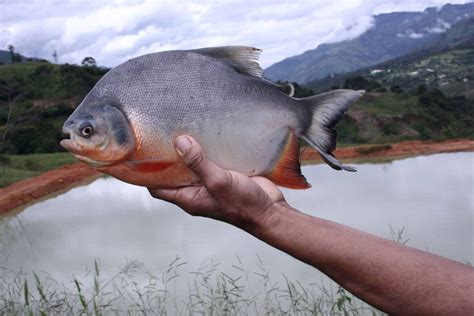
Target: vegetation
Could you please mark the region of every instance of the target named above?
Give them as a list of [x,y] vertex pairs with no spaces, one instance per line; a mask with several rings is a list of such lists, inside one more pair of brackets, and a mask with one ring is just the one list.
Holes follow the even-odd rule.
[[144,273],[143,265],[135,261],[130,261],[114,275],[103,275],[96,260],[91,271],[87,271],[82,275],[73,277],[67,285],[61,284],[45,272],[28,274],[4,269],[0,270],[0,315],[34,314],[43,315],[82,314],[88,315],[127,314],[189,315],[193,314],[216,315],[382,315],[382,313],[357,299],[340,287],[336,289],[313,283],[305,284],[284,278],[277,282],[268,270],[259,262],[253,272],[240,262],[232,267],[230,271],[222,272],[218,263],[212,261],[202,264],[196,271],[186,273],[183,268],[187,264],[176,257],[160,274]]
[[71,114],[74,108],[107,70],[90,65],[83,67],[65,64],[61,65],[55,65],[34,62],[32,63],[11,64],[0,66],[0,93],[0,110],[0,133],[1,139],[0,153],[9,154],[24,154],[57,152],[63,149],[59,146],[62,125],[67,117]]
[[[405,92],[399,85],[393,85],[388,89],[378,82],[361,76],[347,78],[342,87],[346,89],[365,90],[367,94],[354,104],[336,127],[338,134],[338,141],[339,145],[396,142],[406,140],[441,140],[453,138],[474,138],[474,117],[469,114],[474,112],[474,100],[468,99],[464,96],[447,97],[438,89],[429,90],[427,86],[422,84]],[[293,83],[295,87],[295,97],[307,97],[315,94],[312,89]],[[330,89],[339,89],[339,86],[335,86]]]
[[355,87],[350,81],[354,81],[358,86],[363,85],[367,91],[391,90],[393,92],[401,92],[404,90],[413,90],[420,86],[424,86],[428,89],[438,89],[448,96],[464,96],[469,99],[474,99],[474,44],[467,47],[462,46],[458,48],[444,50],[439,52],[420,53],[396,59],[368,68],[361,69],[354,72],[328,77],[324,79],[311,82],[306,85],[316,92],[324,91],[334,87]]
[[460,49],[445,51],[421,58],[416,58],[412,60],[402,60],[397,62],[393,62],[376,71],[372,70],[368,77],[379,82],[384,86],[390,86],[397,85],[403,89],[409,89],[423,85],[429,88],[438,88],[444,93],[451,96],[460,95],[474,96],[474,49]]
[[[360,300],[327,278],[311,279],[303,281],[292,280],[285,276],[277,276],[268,269],[265,262],[257,255],[257,261],[254,265],[243,262],[238,256],[233,264],[224,266],[211,259],[202,263],[196,268],[177,257],[159,272],[151,272],[141,263],[135,260],[128,260],[123,267],[114,271],[102,272],[98,260],[94,261],[92,268],[75,275],[66,283],[57,280],[46,271],[26,273],[20,267],[12,269],[0,267],[0,315],[74,315],[78,314],[93,315],[123,314],[182,315],[365,315],[386,315]],[[405,228],[395,229],[389,225],[392,240],[402,244],[407,244],[411,240],[405,237]],[[5,234],[10,227],[6,226],[0,233]]]
[[467,99],[463,96],[453,97],[447,97],[438,89],[428,90],[420,88],[407,92],[400,92],[368,93],[352,107],[340,123],[336,127],[341,143],[378,143],[395,142],[405,140],[441,140],[453,138],[474,138],[474,118],[471,114],[474,109],[474,100]]
[[32,177],[46,171],[54,169],[62,165],[75,162],[76,160],[70,153],[57,153],[40,154],[18,155],[6,155],[0,156],[0,188],[8,185],[20,180]]

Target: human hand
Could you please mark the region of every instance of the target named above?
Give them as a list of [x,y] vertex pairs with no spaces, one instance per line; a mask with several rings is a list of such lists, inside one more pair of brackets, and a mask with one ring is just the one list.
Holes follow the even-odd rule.
[[238,172],[226,170],[221,168],[207,158],[198,142],[189,136],[180,136],[175,141],[177,152],[186,164],[201,180],[201,185],[169,189],[149,189],[152,196],[172,203],[177,205],[191,215],[207,217],[226,222],[244,229],[248,229],[254,226],[262,225],[270,215],[278,210],[278,206],[286,203],[282,194],[275,184],[266,178],[257,176],[251,177]]

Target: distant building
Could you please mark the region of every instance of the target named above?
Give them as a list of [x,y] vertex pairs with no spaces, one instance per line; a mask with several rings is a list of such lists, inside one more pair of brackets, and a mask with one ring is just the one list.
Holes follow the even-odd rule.
[[382,69],[375,69],[371,71],[370,74],[371,75],[373,75],[384,72],[384,70]]

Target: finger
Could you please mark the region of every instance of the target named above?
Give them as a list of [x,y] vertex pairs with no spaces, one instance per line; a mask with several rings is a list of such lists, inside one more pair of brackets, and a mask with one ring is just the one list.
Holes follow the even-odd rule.
[[219,167],[206,157],[201,146],[196,140],[189,136],[181,136],[176,139],[175,143],[178,153],[182,158],[188,167],[201,179],[205,186],[211,189],[216,186],[220,186],[225,183],[228,179],[227,171]]
[[148,188],[149,191],[151,195],[155,198],[167,201],[167,202],[176,203],[177,189],[156,189]]

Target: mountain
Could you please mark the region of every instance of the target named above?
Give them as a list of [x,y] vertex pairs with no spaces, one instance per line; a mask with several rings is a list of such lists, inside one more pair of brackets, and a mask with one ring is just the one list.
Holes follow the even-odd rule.
[[379,86],[389,88],[396,85],[406,90],[413,90],[422,84],[430,88],[435,88],[439,89],[448,96],[463,95],[474,100],[474,16],[456,24],[447,31],[441,34],[438,39],[427,46],[422,50],[366,68],[343,74],[329,76],[323,79],[313,81],[305,84],[315,92],[320,92],[328,90],[333,87],[342,87],[349,78],[361,77],[366,80],[378,82]]
[[343,73],[370,66],[408,54],[439,42],[443,32],[447,30],[454,24],[474,16],[474,2],[461,5],[446,4],[440,9],[428,8],[421,12],[398,12],[374,16],[374,26],[358,37],[354,39],[336,43],[319,45],[316,49],[307,51],[301,55],[290,57],[267,68],[264,73],[267,78],[274,81],[278,80],[305,83],[323,78],[329,75]]
[[[1,50],[0,51],[0,65],[3,64],[11,64],[11,54],[9,51]],[[43,60],[38,58],[34,58],[26,57],[20,54],[16,53],[15,54],[21,61],[19,62],[36,61],[45,61]]]
[[5,64],[11,63],[11,56],[9,51],[0,50],[0,63]]

